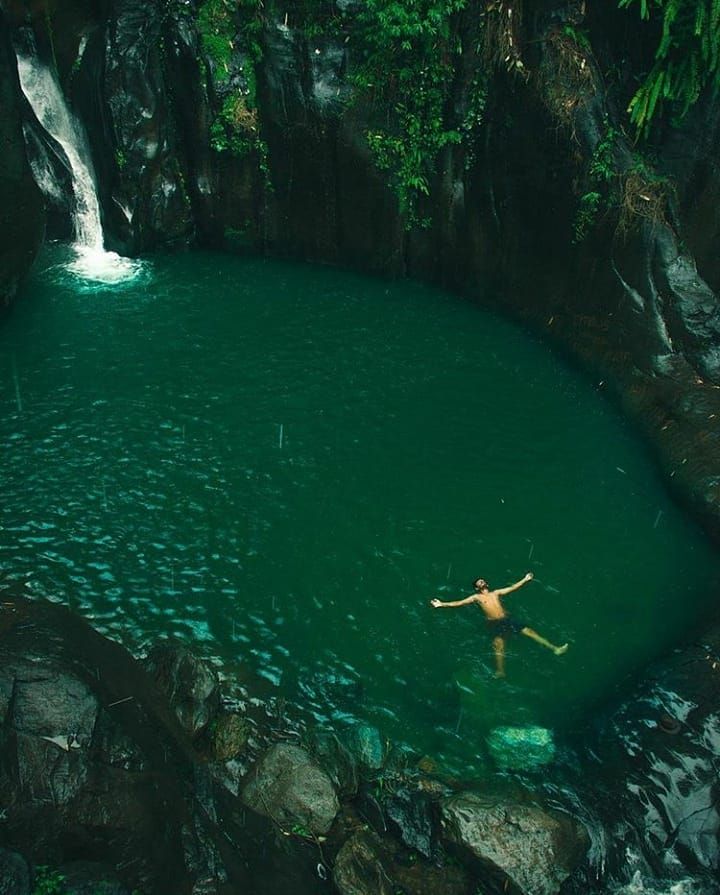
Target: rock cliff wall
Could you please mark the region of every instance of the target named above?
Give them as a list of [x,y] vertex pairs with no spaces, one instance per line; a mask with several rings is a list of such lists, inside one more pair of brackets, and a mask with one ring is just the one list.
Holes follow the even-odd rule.
[[22,100],[13,50],[11,46],[6,18],[0,5],[0,128],[0,153],[3,159],[0,172],[0,309],[8,306],[17,293],[20,282],[32,262],[42,239],[44,227],[44,212],[40,193],[32,176],[25,151],[22,128]]

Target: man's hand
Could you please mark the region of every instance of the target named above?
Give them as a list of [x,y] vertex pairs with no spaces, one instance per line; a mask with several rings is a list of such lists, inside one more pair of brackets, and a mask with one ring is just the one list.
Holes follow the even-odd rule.
[[529,581],[533,579],[535,575],[531,572],[527,572],[524,577],[524,581]]
[[435,608],[441,607],[444,604],[437,598],[433,598],[431,601],[431,605]]

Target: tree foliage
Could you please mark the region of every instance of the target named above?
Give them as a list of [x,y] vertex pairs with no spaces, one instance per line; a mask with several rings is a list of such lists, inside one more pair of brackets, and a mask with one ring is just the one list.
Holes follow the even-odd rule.
[[666,103],[678,118],[682,118],[696,101],[704,88],[709,85],[720,86],[720,0],[617,0],[620,8],[638,7],[641,19],[655,24],[659,37],[653,65],[629,104],[628,111],[639,135],[647,136],[653,123]]

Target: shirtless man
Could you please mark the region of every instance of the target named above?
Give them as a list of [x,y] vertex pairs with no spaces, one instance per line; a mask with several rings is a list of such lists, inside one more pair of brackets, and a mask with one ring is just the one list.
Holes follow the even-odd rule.
[[556,646],[529,627],[518,621],[511,619],[507,614],[501,602],[501,598],[519,589],[534,577],[529,571],[521,580],[507,587],[490,590],[488,583],[480,577],[474,583],[475,593],[461,600],[444,602],[436,598],[431,600],[431,605],[436,608],[456,607],[476,603],[483,611],[494,632],[493,647],[496,664],[496,677],[505,677],[505,637],[512,633],[520,633],[553,651],[556,656],[564,655],[569,645]]

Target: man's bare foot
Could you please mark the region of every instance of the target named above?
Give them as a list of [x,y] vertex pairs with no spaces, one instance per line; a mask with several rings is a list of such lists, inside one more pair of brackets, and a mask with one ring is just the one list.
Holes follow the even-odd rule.
[[569,644],[565,643],[564,645],[554,648],[554,655],[559,656],[565,654],[569,648]]
[[499,670],[494,672],[494,677],[497,679],[503,679],[507,676],[506,675],[504,671],[499,671]]

